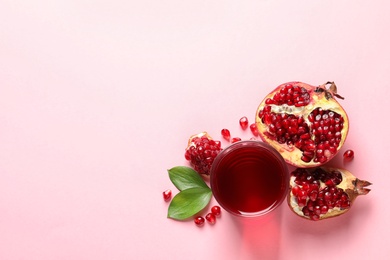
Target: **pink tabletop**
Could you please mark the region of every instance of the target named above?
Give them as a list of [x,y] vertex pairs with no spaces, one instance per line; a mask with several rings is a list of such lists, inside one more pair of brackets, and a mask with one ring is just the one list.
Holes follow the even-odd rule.
[[[390,209],[388,205],[390,176],[387,169],[390,126],[388,118],[390,57],[389,17],[389,1],[268,1],[264,0],[192,1],[92,1],[85,0],[55,1],[37,1],[5,0],[0,5],[0,260],[21,259],[58,260],[65,259],[297,259],[389,259]],[[345,99],[341,103],[348,113],[351,127],[345,146],[331,164],[348,169],[360,178],[373,182],[371,194],[358,199],[349,212],[343,216],[318,222],[307,221],[294,215],[285,203],[268,217],[246,220],[234,218],[224,211],[216,224],[198,227],[191,221],[175,221],[166,217],[169,203],[163,200],[162,191],[172,189],[174,196],[178,192],[168,178],[167,169],[177,165],[185,165],[184,152],[189,136],[205,130],[219,140],[221,128],[229,128],[233,135],[248,139],[251,133],[240,129],[238,119],[245,115],[253,122],[256,109],[262,98],[279,84],[295,80],[317,85],[334,80]],[[355,159],[349,163],[343,163],[342,154],[347,148],[355,150]],[[213,198],[207,210],[216,202]]]

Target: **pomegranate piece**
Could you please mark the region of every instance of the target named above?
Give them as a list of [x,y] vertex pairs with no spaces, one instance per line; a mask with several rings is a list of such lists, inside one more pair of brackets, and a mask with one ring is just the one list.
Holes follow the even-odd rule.
[[194,219],[194,223],[198,226],[199,226],[199,227],[204,225],[205,221],[205,220],[202,216],[198,216]]
[[335,97],[342,98],[338,95],[336,86],[332,81],[320,86],[313,86],[299,82],[289,82],[281,85],[265,97],[258,108],[256,116],[256,125],[261,139],[276,148],[288,163],[297,167],[311,167],[323,165],[336,155],[345,142],[349,127],[348,118],[346,113],[339,103],[336,101]]
[[351,161],[354,157],[354,151],[352,150],[346,150],[343,155],[345,161]]
[[229,141],[231,136],[230,131],[227,129],[222,129],[221,132],[222,137],[226,140]]
[[361,195],[365,195],[369,193],[370,189],[364,188],[372,184],[369,182],[358,179],[352,175],[349,171],[335,168],[320,168],[298,168],[291,173],[290,186],[290,192],[288,198],[289,205],[293,212],[299,216],[312,220],[320,220],[340,215],[348,211],[351,207],[357,196]]
[[239,121],[239,123],[242,129],[244,130],[248,127],[249,121],[248,123],[248,118],[244,116],[245,117],[242,117]]
[[211,224],[215,224],[216,220],[216,216],[212,213],[208,213],[205,218],[206,218],[207,221]]
[[218,206],[213,206],[211,209],[211,213],[215,215],[217,217],[219,217],[221,214],[221,208]]
[[190,161],[191,165],[194,169],[196,171],[200,174],[208,175],[212,164],[215,158],[219,153],[222,150],[220,141],[213,140],[205,131],[201,133],[196,135],[191,136],[188,142],[188,145],[185,151],[185,156],[186,160]]
[[169,201],[171,198],[172,194],[171,190],[167,189],[169,190],[165,190],[163,193],[163,197],[165,201]]

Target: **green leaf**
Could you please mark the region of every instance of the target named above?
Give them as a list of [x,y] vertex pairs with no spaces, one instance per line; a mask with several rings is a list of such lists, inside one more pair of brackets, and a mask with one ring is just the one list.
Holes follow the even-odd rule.
[[199,187],[191,188],[182,191],[177,194],[172,200],[169,206],[168,211],[168,217],[174,219],[179,220],[183,220],[190,217],[194,215],[206,207],[210,201],[212,194],[211,189]]
[[177,166],[168,170],[169,176],[169,177],[174,185],[181,191],[185,190],[185,189],[198,187],[201,188],[209,188],[205,182],[202,178],[196,171],[189,167],[185,166]]

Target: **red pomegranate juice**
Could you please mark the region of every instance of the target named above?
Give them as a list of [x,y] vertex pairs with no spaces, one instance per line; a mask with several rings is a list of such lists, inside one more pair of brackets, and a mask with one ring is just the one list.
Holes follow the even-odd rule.
[[289,175],[287,167],[281,155],[273,148],[267,144],[257,141],[242,141],[233,144],[226,148],[216,157],[211,170],[211,186],[214,196],[220,205],[226,210],[234,215],[245,216],[258,216],[263,215],[271,211],[278,206],[285,199],[288,189]]

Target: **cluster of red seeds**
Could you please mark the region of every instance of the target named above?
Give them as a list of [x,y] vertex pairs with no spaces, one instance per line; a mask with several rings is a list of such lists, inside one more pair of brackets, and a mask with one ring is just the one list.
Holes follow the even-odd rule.
[[272,107],[268,104],[259,112],[259,116],[262,120],[262,122],[268,126],[268,130],[265,134],[271,139],[283,144],[296,147],[302,151],[301,161],[308,162],[312,161],[316,162],[325,163],[331,155],[336,153],[341,140],[341,131],[343,128],[344,118],[336,112],[319,108],[314,109],[308,116],[308,124],[302,116],[298,116],[286,113],[278,113],[272,112]]
[[[304,120],[302,116],[297,116],[285,113],[278,114],[278,113],[271,112],[272,107],[267,105],[264,109],[259,112],[259,116],[262,120],[262,122],[268,126],[268,131],[266,134],[270,139],[276,140],[280,143],[286,143],[289,145],[300,145],[302,149],[306,149],[307,151],[314,150],[315,148],[313,140],[309,139],[311,138],[310,131],[308,124]],[[303,143],[299,143],[298,144],[299,140],[303,140]]]
[[317,108],[309,114],[308,119],[311,124],[311,132],[314,136],[314,140],[317,147],[314,162],[323,162],[327,161],[327,157],[330,157],[326,153],[336,154],[341,138],[341,131],[343,128],[344,118],[337,113],[330,110],[324,110],[320,108]]
[[[302,208],[303,214],[313,220],[319,220],[320,216],[327,213],[330,210],[336,207],[342,209],[346,209],[350,207],[350,201],[348,195],[341,189],[336,186],[342,182],[342,174],[338,171],[327,172],[320,168],[310,171],[306,169],[299,168],[292,172],[292,174],[295,178],[294,182],[297,185],[292,188],[292,193],[296,200],[298,206]],[[325,186],[321,187],[322,182]]]
[[277,105],[281,105],[286,104],[286,105],[299,107],[308,105],[310,101],[310,95],[305,88],[297,86],[293,86],[292,84],[287,84],[281,88],[279,92],[276,93],[273,97],[274,98],[269,98],[264,102],[268,105],[274,104]]
[[219,153],[222,150],[221,146],[221,142],[210,139],[206,136],[200,137],[194,137],[192,140],[192,144],[185,152],[185,156],[186,160],[190,161],[193,167],[199,174],[203,174],[208,175],[212,164],[215,158]]
[[211,212],[208,213],[205,217],[199,216],[195,217],[194,219],[194,223],[199,227],[204,225],[206,219],[210,224],[215,224],[216,222],[216,218],[220,216],[221,214],[221,208],[218,206],[214,206],[211,208]]

